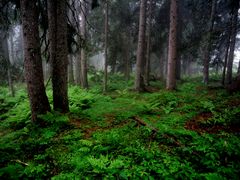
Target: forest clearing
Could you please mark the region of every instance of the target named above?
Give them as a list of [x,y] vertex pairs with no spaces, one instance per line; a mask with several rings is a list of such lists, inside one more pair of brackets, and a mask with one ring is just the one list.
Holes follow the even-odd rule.
[[240,179],[240,98],[239,21],[239,0],[77,0],[0,0],[0,179],[50,179],[54,180],[89,179],[196,179],[217,180]]

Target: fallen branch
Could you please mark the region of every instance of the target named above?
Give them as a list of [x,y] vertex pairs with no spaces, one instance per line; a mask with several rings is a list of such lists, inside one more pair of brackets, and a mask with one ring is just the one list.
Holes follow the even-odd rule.
[[[152,133],[150,141],[156,137],[156,136],[159,132],[160,131],[156,128],[148,124],[144,121],[138,117],[136,116],[134,116],[133,119],[135,121],[140,125],[144,126],[150,129],[151,129]],[[174,136],[171,137],[171,135],[164,134],[161,136],[167,139],[171,139],[176,146],[182,146],[182,145],[177,139],[176,140]]]
[[145,126],[153,131],[151,132],[155,134],[158,133],[159,130],[157,128],[153,127],[152,126],[148,124],[144,121],[138,117],[136,116],[134,116],[133,119],[134,120],[139,124],[143,126]]
[[15,162],[26,166],[30,166],[29,165],[28,163],[25,163],[19,160],[12,160],[10,161]]

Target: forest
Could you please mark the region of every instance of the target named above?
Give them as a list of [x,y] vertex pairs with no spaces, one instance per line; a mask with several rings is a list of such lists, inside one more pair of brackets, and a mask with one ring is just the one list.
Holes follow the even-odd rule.
[[196,179],[217,180],[240,179],[240,9],[240,0],[0,0],[0,179],[50,179],[54,180],[85,179],[142,179],[146,180],[163,179]]

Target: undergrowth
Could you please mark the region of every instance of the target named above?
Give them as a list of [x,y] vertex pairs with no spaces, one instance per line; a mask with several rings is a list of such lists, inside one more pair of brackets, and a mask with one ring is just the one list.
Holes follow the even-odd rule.
[[[136,94],[130,90],[131,81],[122,85],[117,82],[124,78],[119,77],[115,82],[115,78],[111,78],[110,91],[104,95],[100,93],[101,89],[97,86],[88,91],[75,86],[69,86],[69,95],[70,113],[65,115],[55,112],[49,112],[48,114],[39,116],[44,126],[35,125],[31,123],[31,116],[26,93],[23,87],[16,92],[16,97],[10,97],[7,88],[0,87],[0,122],[0,179],[239,179],[240,160],[240,153],[239,126],[240,108],[239,93],[230,96],[223,89],[209,89],[196,81],[186,81],[173,92],[166,91],[162,89],[156,92]],[[51,89],[47,93],[52,103]],[[216,132],[210,130],[216,126],[220,129]],[[138,123],[136,119],[143,121],[145,125]],[[208,118],[203,118],[206,113]]]

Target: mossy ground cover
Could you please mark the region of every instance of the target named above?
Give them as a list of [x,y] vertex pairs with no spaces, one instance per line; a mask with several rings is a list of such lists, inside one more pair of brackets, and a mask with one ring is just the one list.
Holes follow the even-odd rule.
[[[149,93],[138,94],[130,90],[132,83],[125,83],[120,77],[117,82],[111,81],[109,93],[103,95],[97,86],[88,91],[70,85],[69,92],[70,113],[65,115],[55,112],[50,112],[39,117],[42,121],[41,127],[31,123],[29,106],[26,93],[23,87],[19,88],[14,98],[10,97],[6,88],[0,87],[0,175],[1,179],[239,179],[240,169],[240,128],[240,93],[230,95],[223,89],[209,88],[201,84],[199,79],[181,82],[176,91],[170,92],[165,90],[154,81],[151,85],[160,90]],[[47,90],[48,95],[51,103],[51,90]],[[136,119],[143,121],[145,125],[139,123]]]

